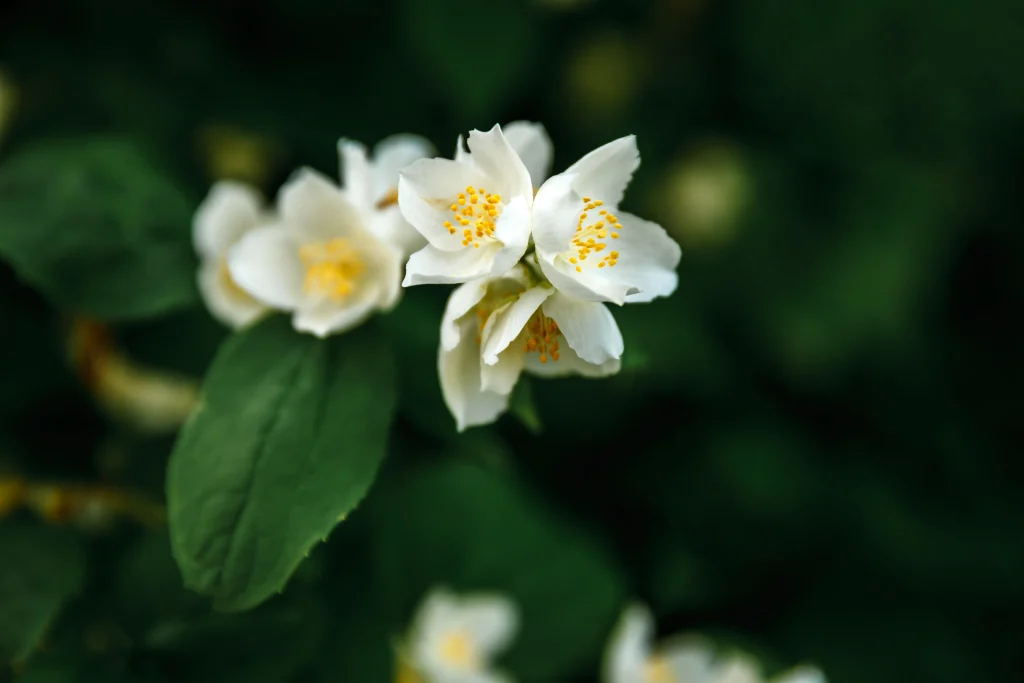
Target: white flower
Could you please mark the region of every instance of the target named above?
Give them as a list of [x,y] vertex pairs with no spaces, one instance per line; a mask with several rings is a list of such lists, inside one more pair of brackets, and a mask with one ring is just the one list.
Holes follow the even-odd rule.
[[314,171],[305,168],[282,188],[278,199],[280,223],[259,228],[249,233],[229,252],[229,269],[234,280],[257,299],[276,309],[293,312],[293,324],[296,330],[322,337],[352,328],[376,311],[387,311],[396,304],[400,294],[401,252],[397,247],[378,239],[372,231],[372,218],[326,178]]
[[538,190],[533,209],[533,237],[539,262],[546,277],[562,292],[579,299],[617,303],[644,302],[670,294],[676,289],[677,277],[675,270],[681,255],[680,248],[660,226],[617,209],[625,190],[640,161],[634,136],[627,136],[607,144],[586,155],[564,172],[547,180]]
[[[639,605],[632,605],[625,610],[609,641],[604,664],[604,683],[765,683],[760,666],[749,656],[738,654],[716,659],[711,643],[694,636],[678,636],[653,646],[654,622],[649,610]],[[802,666],[773,679],[773,683],[826,683],[824,675],[815,668]]]
[[[515,121],[503,127],[502,131],[506,140],[522,161],[530,175],[532,187],[537,188],[548,178],[552,164],[553,146],[543,124],[525,121]],[[471,161],[473,155],[465,149],[463,138],[459,136],[454,157],[456,161]]]
[[370,220],[370,230],[381,239],[398,247],[405,257],[424,246],[427,242],[403,217],[397,203],[399,172],[414,161],[427,157],[433,152],[429,142],[418,136],[402,134],[388,137],[374,147],[372,157],[368,156],[366,147],[358,142],[342,139],[338,144],[341,166],[342,187],[349,197]]
[[486,132],[472,131],[467,142],[472,155],[458,160],[422,159],[405,168],[400,174],[398,199],[402,214],[410,224],[426,238],[429,244],[409,258],[403,286],[432,283],[461,283],[488,275],[501,275],[513,267],[525,253],[529,241],[533,190],[529,171],[502,132],[499,125]]
[[443,316],[438,364],[442,395],[460,430],[492,422],[507,409],[509,395],[523,370],[540,376],[552,377],[576,374],[588,377],[603,377],[619,371],[623,340],[615,320],[604,304],[571,299],[535,277],[525,265],[519,264],[502,276],[480,278],[464,284],[452,292]]
[[274,220],[263,208],[261,198],[255,190],[243,184],[231,181],[223,181],[214,185],[194,215],[193,230],[194,246],[201,260],[197,279],[200,292],[211,314],[225,324],[235,329],[248,325],[265,313],[268,308],[238,286],[228,269],[227,258],[230,249],[244,236],[258,227]]
[[505,683],[512,679],[506,674],[491,667],[491,659],[509,645],[518,628],[518,612],[513,602],[504,596],[496,594],[469,594],[457,596],[443,589],[435,589],[425,599],[413,621],[405,647],[406,663],[428,683]]

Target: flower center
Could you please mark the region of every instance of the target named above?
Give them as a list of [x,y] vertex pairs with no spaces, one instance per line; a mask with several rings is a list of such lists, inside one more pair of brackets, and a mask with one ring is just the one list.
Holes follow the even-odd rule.
[[305,244],[299,250],[299,257],[306,269],[304,290],[309,293],[325,294],[335,300],[348,296],[353,290],[359,277],[365,269],[364,265],[357,251],[353,249],[346,239],[337,238],[324,243]]
[[[576,272],[582,272],[583,266],[590,256],[596,256],[608,248],[606,239],[618,239],[622,226],[617,217],[602,207],[604,203],[600,200],[593,200],[589,197],[581,197],[584,207],[579,215],[576,230],[569,250],[577,253],[568,260],[575,266]],[[595,258],[590,261],[599,268],[616,266],[619,254],[616,250],[611,252],[599,259]],[[595,216],[590,212],[599,211]]]
[[560,357],[559,350],[559,343],[560,331],[556,322],[546,316],[539,308],[526,325],[527,338],[524,347],[526,353],[537,352],[541,363],[547,363],[549,358],[553,361],[558,361]]
[[668,662],[664,657],[658,656],[653,656],[643,665],[643,678],[646,683],[675,683],[675,678]]
[[487,194],[484,188],[476,189],[469,185],[464,193],[459,193],[449,207],[453,218],[443,224],[450,234],[461,233],[463,247],[472,244],[474,248],[479,248],[481,241],[492,240],[497,220],[501,213],[503,206],[500,194]]
[[454,667],[466,670],[477,668],[479,663],[478,654],[473,642],[465,631],[460,629],[448,632],[441,640],[439,648],[440,657],[445,663]]

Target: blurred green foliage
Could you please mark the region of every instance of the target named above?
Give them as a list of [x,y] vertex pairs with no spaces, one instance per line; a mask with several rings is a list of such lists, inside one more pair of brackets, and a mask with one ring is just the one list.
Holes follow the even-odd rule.
[[[664,633],[695,629],[751,649],[779,668],[805,658],[819,662],[834,683],[1014,681],[1024,666],[1024,523],[1021,400],[1023,335],[1012,322],[1024,309],[1024,237],[1017,214],[1024,161],[1024,5],[1018,2],[679,0],[469,3],[462,0],[197,2],[65,1],[5,4],[0,10],[0,64],[18,93],[0,148],[0,255],[20,267],[0,266],[0,468],[34,481],[104,482],[162,497],[171,438],[144,435],[105,417],[66,361],[66,314],[95,314],[115,322],[116,342],[140,363],[200,376],[224,335],[194,297],[189,215],[221,168],[259,182],[269,195],[300,164],[335,173],[338,136],[372,142],[400,130],[427,135],[445,155],[459,133],[521,118],[543,121],[556,145],[556,170],[612,137],[636,132],[643,159],[625,208],[663,223],[685,248],[679,290],[671,299],[614,311],[627,343],[623,372],[607,381],[533,381],[498,426],[457,436],[436,387],[436,346],[445,288],[410,289],[397,310],[378,321],[394,343],[399,405],[382,474],[361,507],[303,562],[283,593],[250,612],[226,615],[184,588],[165,533],[124,522],[99,534],[53,528],[25,511],[0,521],[0,650],[18,657],[22,681],[377,681],[390,677],[391,645],[428,585],[507,590],[521,600],[528,620],[506,664],[526,681],[594,680],[605,635],[628,596],[651,603]],[[685,218],[672,177],[709,143],[725,143],[750,195],[714,223],[722,238],[708,241]],[[32,165],[43,154],[63,159],[58,177],[41,177]],[[62,223],[54,202],[80,207],[82,224]],[[260,143],[233,147],[214,131],[227,128]]]

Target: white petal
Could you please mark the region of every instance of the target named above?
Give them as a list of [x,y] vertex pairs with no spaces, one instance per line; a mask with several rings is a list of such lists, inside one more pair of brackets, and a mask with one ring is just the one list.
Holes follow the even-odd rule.
[[357,240],[361,246],[366,263],[367,275],[361,286],[366,286],[368,280],[372,281],[377,289],[376,300],[376,305],[379,311],[388,311],[396,305],[402,295],[402,269],[406,255],[395,246],[373,239]]
[[604,683],[637,683],[643,680],[643,667],[650,654],[654,629],[654,623],[649,611],[641,605],[631,605],[624,612],[609,638],[604,657]]
[[555,291],[548,287],[538,286],[523,292],[514,303],[494,312],[488,321],[483,338],[483,361],[489,365],[497,364],[499,354],[503,351],[518,337],[529,320],[540,306]]
[[621,305],[626,302],[628,293],[632,290],[630,286],[608,277],[605,272],[608,268],[597,270],[586,268],[581,272],[577,272],[574,265],[562,257],[545,258],[546,253],[538,258],[543,274],[561,292],[577,299],[594,302],[609,302]]
[[341,139],[338,143],[338,148],[341,166],[342,187],[353,203],[362,210],[369,211],[373,209],[376,201],[374,193],[374,178],[365,146],[359,142],[345,139]]
[[477,322],[474,318],[466,317],[459,324],[460,343],[453,349],[449,350],[439,345],[438,369],[441,388],[445,403],[455,419],[457,428],[460,433],[470,427],[492,423],[507,410],[509,396],[481,390],[480,347],[476,339]]
[[763,683],[759,664],[752,657],[737,654],[722,660],[715,668],[714,680],[718,683]]
[[506,597],[498,594],[467,594],[462,597],[459,608],[459,623],[471,637],[483,653],[493,656],[508,646],[517,632],[519,625],[519,615],[515,603]]
[[538,123],[523,121],[515,121],[505,126],[502,131],[509,143],[522,160],[530,175],[533,186],[538,187],[546,180],[550,172],[553,154],[553,146],[544,126]]
[[305,273],[299,258],[298,248],[291,234],[281,225],[258,228],[248,233],[228,252],[228,264],[231,276],[238,285],[258,300],[270,306],[284,310],[293,310],[301,300]]
[[464,139],[462,135],[458,135],[457,143],[453,157],[455,161],[460,162],[471,163],[472,156],[466,148]]
[[705,639],[695,636],[678,636],[662,642],[657,649],[657,656],[664,660],[672,672],[674,680],[683,681],[692,681],[698,683],[715,681],[714,674],[714,652],[712,644]]
[[406,265],[406,275],[402,285],[405,287],[423,284],[451,284],[462,283],[489,274],[492,270],[493,262],[501,249],[496,245],[482,246],[478,249],[469,247],[456,252],[438,250],[431,243],[412,255]]
[[580,358],[571,347],[559,349],[560,357],[557,361],[550,359],[545,363],[540,362],[538,354],[526,354],[526,371],[539,377],[552,378],[571,376],[577,375],[588,378],[601,378],[617,374],[621,368],[621,360],[613,359],[597,365],[589,363]]
[[460,343],[461,337],[458,324],[459,319],[476,307],[486,294],[489,278],[484,277],[469,281],[453,290],[448,299],[442,318],[441,331],[440,335],[442,348],[446,350],[452,350]]
[[209,311],[218,320],[233,329],[239,329],[247,326],[263,315],[267,311],[267,307],[250,296],[230,280],[230,275],[226,270],[226,264],[219,260],[207,259],[201,264],[197,276],[198,287]]
[[624,192],[640,163],[640,158],[635,136],[629,135],[606,144],[587,154],[569,168],[565,173],[576,176],[573,187],[580,195],[602,200],[607,206],[616,206],[621,202]]
[[357,299],[348,299],[334,300],[328,297],[322,297],[316,300],[303,299],[293,316],[293,327],[300,332],[308,332],[322,338],[332,334],[341,333],[355,327],[365,321],[377,308],[376,301],[378,296],[376,289],[372,288]]
[[375,145],[372,158],[373,190],[372,197],[374,202],[379,201],[390,192],[396,189],[400,171],[416,160],[432,156],[434,151],[430,142],[419,136],[408,134],[398,134],[387,137]]
[[580,195],[573,190],[574,175],[563,173],[552,177],[541,186],[535,198],[533,206],[533,239],[542,258],[551,258],[569,248],[577,226],[577,219],[583,207]]
[[198,208],[193,221],[193,240],[197,253],[206,258],[219,258],[246,232],[257,226],[262,220],[262,200],[256,190],[246,185],[233,181],[222,181],[215,184]]
[[529,204],[523,197],[515,197],[504,208],[495,225],[494,235],[503,245],[499,253],[495,256],[491,269],[491,273],[496,276],[500,275],[510,270],[524,255],[529,243],[531,219]]
[[427,243],[420,233],[415,230],[405,219],[397,206],[392,206],[382,210],[373,211],[370,221],[370,232],[378,239],[387,244],[392,245],[402,253],[403,258],[406,258],[412,253],[424,247]]
[[325,242],[333,238],[367,234],[368,226],[364,226],[362,213],[343,192],[326,177],[311,169],[302,169],[280,190],[279,203],[282,220],[289,228],[294,230],[298,241],[303,244]]
[[486,187],[492,193],[500,193],[507,202],[517,195],[522,197],[532,204],[533,188],[529,172],[523,162],[502,133],[500,126],[496,125],[490,131],[484,132],[477,130],[471,131],[468,138],[468,146],[472,156],[473,164],[490,178]]
[[613,316],[604,304],[575,300],[561,293],[556,293],[542,303],[545,315],[555,320],[567,343],[583,361],[597,365],[620,358],[624,348],[622,336]]
[[[481,385],[484,390],[502,394],[510,394],[518,380],[525,366],[525,351],[516,344],[511,345],[499,353],[496,362],[489,364],[481,357]],[[485,340],[489,339],[493,333],[496,323],[507,320],[512,303],[497,308],[489,317],[481,333],[481,338]],[[522,330],[518,338],[522,338]]]
[[681,258],[681,249],[660,225],[621,211],[617,215],[623,227],[618,240],[609,240],[609,246],[616,248],[621,254],[615,267],[602,269],[604,275],[628,286],[633,293],[627,294],[626,303],[648,302],[658,297],[664,297],[673,293],[677,287],[678,277],[675,270]]
[[442,159],[422,159],[412,163],[401,172],[398,187],[398,199],[401,210],[407,221],[435,247],[442,250],[453,251],[463,248],[460,237],[450,234],[443,224],[452,218],[450,206],[460,192],[464,192],[466,187],[493,186],[488,177],[472,164]]
[[806,666],[801,666],[783,674],[774,679],[773,683],[826,683],[826,678],[823,672],[814,667]]

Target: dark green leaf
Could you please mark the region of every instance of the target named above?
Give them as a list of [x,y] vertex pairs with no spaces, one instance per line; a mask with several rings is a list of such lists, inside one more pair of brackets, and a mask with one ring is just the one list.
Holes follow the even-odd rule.
[[40,143],[13,156],[0,167],[0,255],[11,262],[20,275],[62,308],[106,318],[135,318],[151,316],[191,304],[197,299],[194,283],[195,261],[190,244],[190,204],[186,196],[130,143],[119,139],[85,138]]
[[214,597],[220,609],[239,610],[253,607],[281,589],[311,548],[358,504],[371,485],[384,454],[395,401],[393,360],[386,347],[370,327],[324,341],[294,332],[286,318],[275,317],[228,339],[217,355],[205,383],[201,403],[181,433],[169,466],[168,495],[172,548],[188,587]]
[[0,664],[23,659],[31,653],[66,601],[80,589],[84,574],[84,559],[80,539],[73,534],[43,526],[13,522],[0,522],[0,633]]

